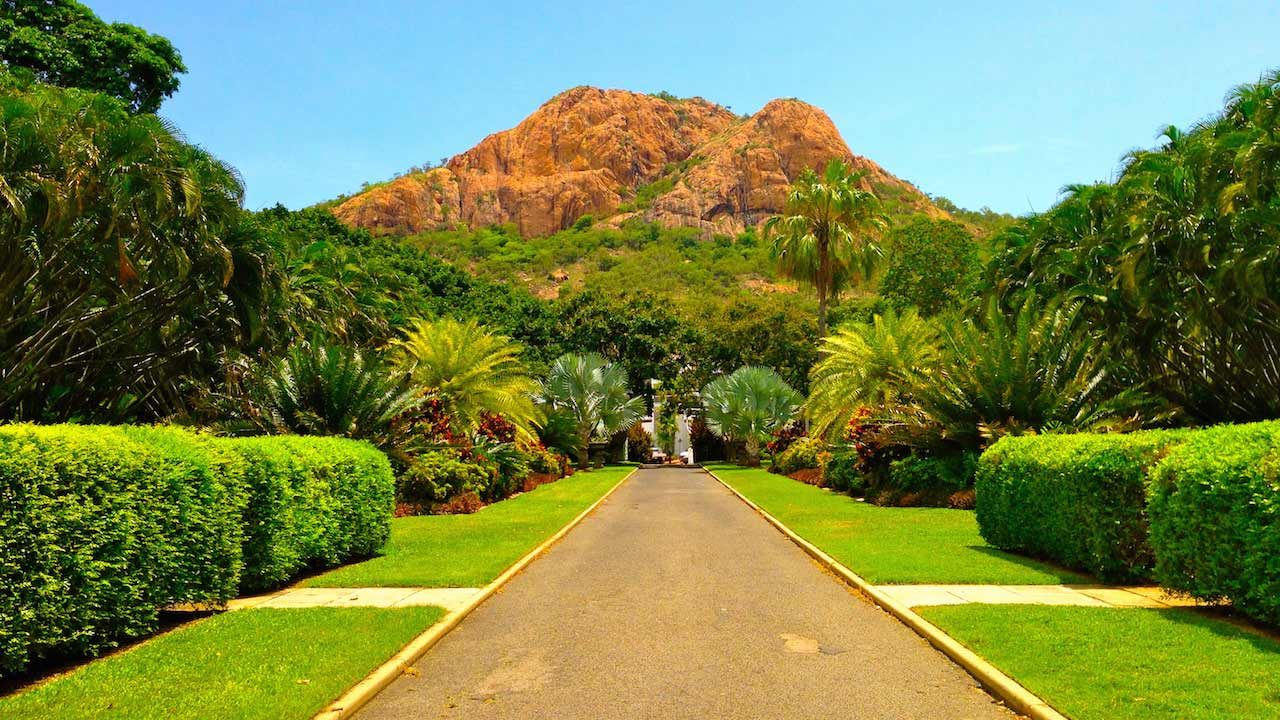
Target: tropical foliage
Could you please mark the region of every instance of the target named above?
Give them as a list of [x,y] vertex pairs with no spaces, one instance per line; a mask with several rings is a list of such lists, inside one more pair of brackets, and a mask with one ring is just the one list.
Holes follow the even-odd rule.
[[826,166],[821,177],[811,170],[803,171],[789,192],[784,213],[769,219],[764,225],[765,237],[770,240],[779,268],[784,275],[813,285],[818,295],[818,335],[826,336],[828,304],[858,277],[869,275],[872,264],[880,251],[875,239],[888,225],[876,195],[861,187],[861,175],[852,171],[841,159],[832,159]]
[[891,408],[910,402],[912,389],[928,382],[928,376],[936,367],[941,350],[937,327],[922,318],[912,308],[900,313],[891,311],[875,316],[870,323],[853,323],[842,327],[824,339],[821,346],[822,358],[812,369],[811,392],[804,408],[815,434],[822,436],[843,430],[859,408],[875,405]]
[[489,332],[475,322],[444,318],[432,321],[417,320],[391,348],[397,364],[415,386],[440,402],[440,409],[449,419],[455,434],[468,434],[475,431],[488,416],[499,416],[516,427],[527,437],[533,437],[539,415],[532,400],[539,387],[521,359],[521,348],[509,338]]
[[228,346],[251,347],[260,340],[260,310],[270,305],[279,280],[270,263],[271,248],[247,226],[240,205],[243,189],[236,171],[189,143],[156,116],[131,114],[123,104],[106,96],[21,83],[0,79],[0,206],[0,340],[0,416],[31,419],[80,418],[118,419],[139,413],[165,416],[181,406],[185,376],[210,376],[219,350]]
[[1050,211],[1006,231],[1001,238],[1003,249],[987,272],[1001,296],[1065,294],[1080,299],[1088,324],[1122,351],[1117,360],[1132,376],[1149,378],[1155,391],[1199,423],[1270,418],[1280,416],[1280,374],[1274,362],[1280,349],[1280,74],[1274,70],[1257,82],[1235,88],[1220,114],[1185,131],[1166,128],[1159,148],[1131,152],[1114,183],[1068,187],[1066,200]]
[[39,82],[100,92],[123,101],[133,112],[154,113],[179,87],[178,75],[186,72],[181,56],[167,39],[124,23],[104,23],[89,8],[73,0],[0,0],[0,65],[12,71],[29,71]]
[[644,399],[628,395],[629,383],[625,369],[619,365],[610,363],[598,354],[564,354],[552,364],[542,390],[542,400],[549,416],[558,415],[570,419],[576,431],[579,467],[588,468],[588,447],[593,438],[607,438],[615,433],[627,430],[643,416],[645,408]]
[[712,431],[730,441],[741,441],[744,445],[747,466],[759,466],[761,446],[774,431],[787,424],[798,411],[803,398],[789,386],[770,368],[744,366],[731,374],[711,381],[702,389],[701,398],[705,421]]

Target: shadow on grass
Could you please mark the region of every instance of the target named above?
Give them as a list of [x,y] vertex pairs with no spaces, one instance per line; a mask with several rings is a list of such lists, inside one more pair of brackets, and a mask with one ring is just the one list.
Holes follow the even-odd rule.
[[1011,553],[987,545],[968,545],[967,549],[999,559],[999,560],[1056,576],[1062,584],[1073,584],[1096,583],[1096,579],[1075,571],[1067,569],[1049,562]]
[[92,662],[123,653],[172,631],[220,613],[210,610],[186,611],[161,610],[159,614],[157,630],[144,636],[119,641],[118,645],[92,656],[62,657],[33,661],[24,672],[9,676],[0,676],[0,698],[26,691],[74,671]]

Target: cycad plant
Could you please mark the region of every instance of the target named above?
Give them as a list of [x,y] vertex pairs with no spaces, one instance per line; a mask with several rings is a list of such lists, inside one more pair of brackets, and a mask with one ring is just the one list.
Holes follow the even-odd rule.
[[942,333],[944,357],[936,372],[921,375],[911,391],[918,414],[939,431],[944,442],[975,450],[1004,435],[1058,429],[1079,431],[1126,428],[1137,424],[1147,400],[1139,388],[1118,388],[1109,375],[1110,347],[1089,333],[1078,303],[1052,303],[1046,306],[1029,299],[1010,315],[993,299],[978,318],[947,327]]
[[497,415],[514,425],[523,436],[532,437],[540,415],[533,401],[539,387],[521,359],[521,346],[506,336],[490,332],[473,321],[440,318],[432,321],[418,320],[392,347],[393,360],[414,385],[438,399],[455,432],[466,436],[476,429],[486,414]]
[[407,387],[401,374],[367,358],[359,350],[309,343],[297,343],[282,358],[259,368],[249,368],[246,374],[236,379],[240,386],[232,395],[239,404],[233,415],[259,433],[334,435],[368,440],[399,459],[404,459],[411,423],[403,421],[423,402],[420,394]]
[[786,276],[814,285],[819,307],[818,326],[820,336],[826,336],[829,301],[861,273],[866,276],[880,251],[875,239],[887,226],[887,219],[875,194],[861,187],[862,175],[853,171],[841,159],[832,159],[826,166],[821,177],[808,168],[802,172],[789,191],[784,212],[768,219],[764,227],[765,238],[770,241],[781,272]]
[[845,325],[823,340],[820,350],[823,357],[812,369],[810,375],[810,395],[805,404],[805,412],[811,423],[811,432],[819,437],[842,430],[861,406],[891,407],[909,401],[908,393],[934,369],[939,357],[939,337],[934,325],[920,317],[913,308],[898,313],[891,310],[876,317],[870,322]]
[[576,430],[579,467],[586,469],[589,465],[588,449],[592,437],[605,438],[617,432],[628,429],[642,417],[645,407],[643,399],[629,397],[627,373],[621,365],[611,364],[598,354],[564,354],[553,363],[543,387],[542,395],[549,416],[557,414],[571,419]]
[[701,395],[705,421],[712,431],[728,440],[743,442],[748,466],[758,466],[760,462],[760,447],[771,433],[791,420],[799,409],[802,399],[774,370],[762,367],[744,366],[731,374],[711,381],[703,389]]

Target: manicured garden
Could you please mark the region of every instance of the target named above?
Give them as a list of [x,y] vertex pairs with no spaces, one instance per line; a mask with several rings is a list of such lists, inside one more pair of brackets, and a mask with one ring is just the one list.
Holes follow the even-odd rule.
[[982,539],[972,512],[935,508],[894,508],[880,507],[757,468],[746,468],[725,464],[713,464],[708,469],[799,534],[872,583],[925,584],[1048,584],[1086,581],[1082,575],[993,548]]
[[0,699],[0,717],[84,720],[117,717],[144,720],[203,720],[210,717],[264,720],[305,719],[317,712],[444,615],[440,608],[415,607],[391,609],[351,608],[256,609],[231,612],[195,622],[94,662],[26,691]]
[[377,557],[330,571],[304,581],[303,585],[317,587],[419,586],[426,587],[478,587],[486,584],[539,543],[555,532],[634,470],[632,466],[608,466],[601,469],[579,473],[502,502],[488,506],[473,514],[406,517],[392,519],[390,540]]
[[965,605],[921,608],[920,613],[1070,717],[1080,720],[1225,720],[1280,717],[1280,636],[1266,635],[1188,610],[1120,609],[1009,605]]

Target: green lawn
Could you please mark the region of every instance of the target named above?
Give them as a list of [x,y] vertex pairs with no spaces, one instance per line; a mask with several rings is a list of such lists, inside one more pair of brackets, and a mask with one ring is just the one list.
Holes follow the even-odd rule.
[[394,609],[351,608],[257,609],[224,613],[174,630],[121,653],[91,663],[22,694],[0,700],[0,717],[70,720],[116,718],[131,720],[306,720],[439,619],[445,611],[431,606]]
[[707,468],[796,532],[872,583],[897,584],[1050,584],[1087,581],[1083,576],[991,548],[980,538],[973,512],[931,508],[886,508],[868,504],[759,469],[748,469],[720,463]]
[[1185,609],[1160,610],[1000,605],[965,605],[919,608],[919,612],[1074,720],[1227,720],[1280,717],[1280,643]]
[[478,587],[487,584],[534,547],[553,534],[633,470],[635,466],[612,466],[578,474],[540,487],[533,491],[486,507],[471,515],[405,517],[393,520],[391,539],[380,556],[361,563],[345,566],[307,580],[303,585],[318,587],[375,587],[379,586]]

